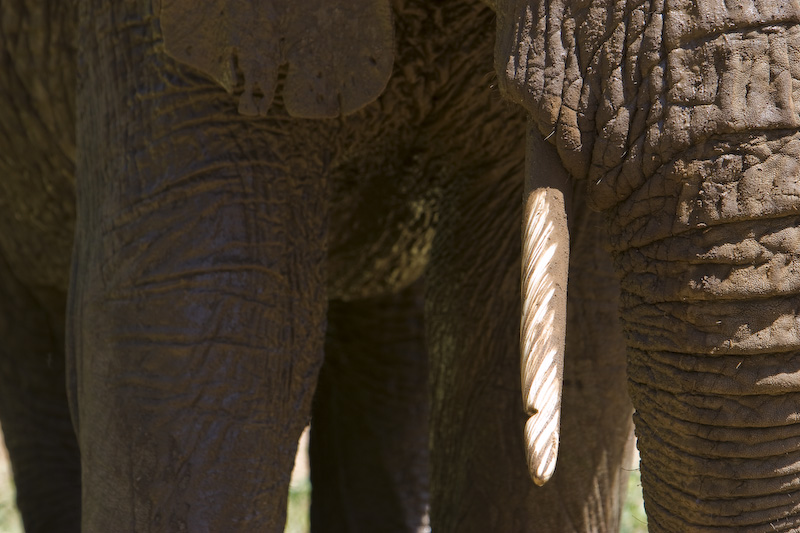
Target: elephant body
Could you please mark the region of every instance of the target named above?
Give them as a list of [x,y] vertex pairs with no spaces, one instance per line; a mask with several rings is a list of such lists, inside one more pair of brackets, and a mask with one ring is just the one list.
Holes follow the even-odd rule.
[[[49,515],[34,512],[38,502],[54,498],[74,523],[79,451],[84,529],[224,530],[281,529],[295,442],[313,412],[314,528],[374,529],[383,516],[400,531],[416,527],[430,490],[431,524],[442,531],[607,530],[615,528],[631,410],[625,396],[624,345],[641,457],[645,500],[651,531],[795,530],[800,522],[793,498],[797,478],[798,218],[800,211],[797,88],[800,15],[795,2],[749,2],[496,0],[485,6],[474,1],[208,2],[199,9],[182,2],[80,0],[77,5],[14,1],[2,5],[2,186],[0,229],[3,355],[0,411],[20,489],[20,505],[32,530]],[[563,192],[571,241],[560,463],[553,480],[538,490],[524,472],[523,414],[519,376],[520,252],[523,177]],[[429,423],[430,469],[422,441],[426,419]],[[39,495],[37,479],[61,480]],[[78,442],[69,439],[68,403]],[[57,422],[30,425],[44,412]],[[411,408],[428,395],[431,410]],[[386,512],[364,512],[365,499]]]

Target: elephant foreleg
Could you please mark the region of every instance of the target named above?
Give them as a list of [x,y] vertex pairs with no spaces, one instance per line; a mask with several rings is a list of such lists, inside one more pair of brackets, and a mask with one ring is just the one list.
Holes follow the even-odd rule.
[[416,532],[423,521],[428,499],[428,406],[427,363],[423,335],[421,282],[398,294],[355,301],[332,301],[329,307],[325,362],[322,368],[314,402],[310,448],[313,495],[311,513],[312,530],[324,532]]
[[504,174],[497,170],[492,176],[460,176],[458,187],[445,197],[426,275],[426,334],[429,350],[432,393],[431,416],[431,527],[438,533],[450,532],[525,531],[534,529],[532,507],[535,487],[527,472],[523,431],[526,418],[523,411],[519,370],[519,343],[522,165]]
[[311,401],[322,356],[326,299],[325,271],[327,216],[323,163],[283,145],[290,129],[282,118],[243,121],[229,95],[195,73],[181,68],[162,55],[149,1],[82,1],[80,24],[81,85],[78,95],[78,224],[69,320],[75,374],[76,416],[83,463],[83,527],[85,531],[282,531],[285,523],[286,495],[298,438],[310,417]]
[[55,291],[42,301],[16,280],[4,259],[0,257],[0,383],[0,421],[14,472],[18,504],[27,533],[46,532],[76,533],[80,531],[80,499],[81,495],[80,458],[66,398],[63,350],[63,313],[66,296]]

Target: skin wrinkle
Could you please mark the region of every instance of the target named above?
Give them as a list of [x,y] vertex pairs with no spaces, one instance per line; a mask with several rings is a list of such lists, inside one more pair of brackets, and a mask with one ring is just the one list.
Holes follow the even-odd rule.
[[[742,396],[718,395],[713,402],[704,402],[706,396],[699,394],[693,394],[684,390],[677,393],[667,392],[652,388],[646,383],[641,383],[633,379],[631,383],[646,391],[652,397],[637,396],[637,404],[652,409],[663,409],[663,413],[668,414],[678,421],[714,426],[741,428],[766,428],[797,424],[797,415],[791,411],[791,405],[787,399],[795,399],[793,394],[776,395]],[[759,416],[766,406],[771,407],[769,415]],[[729,413],[718,413],[722,409],[728,409]]]
[[[782,460],[771,457],[717,457],[702,455],[692,460],[687,460],[685,451],[679,446],[680,438],[667,432],[660,431],[664,449],[654,456],[654,469],[663,471],[664,467],[677,471],[680,475],[673,478],[678,480],[685,493],[691,493],[694,498],[715,499],[744,499],[750,497],[768,498],[773,495],[798,490],[798,463],[789,459]],[[714,458],[715,468],[707,473],[698,474],[699,469],[709,458]],[[756,464],[768,464],[776,471],[767,475],[755,468]],[[737,476],[730,476],[733,471]]]
[[[735,268],[728,264],[712,262],[699,263],[683,269],[677,263],[664,265],[655,272],[640,273],[640,272],[627,273],[623,279],[624,285],[630,294],[650,303],[681,302],[706,302],[723,303],[745,300],[759,300],[781,298],[793,295],[798,288],[795,278],[798,269],[796,265],[797,260],[788,254],[780,254],[769,262],[755,267],[751,266]],[[749,282],[751,279],[764,280],[760,283]],[[770,277],[777,278],[774,282]]]
[[[672,222],[666,224],[667,219],[674,220],[678,207],[671,208],[667,206],[661,207],[653,206],[649,209],[641,209],[637,214],[645,215],[648,211],[657,213],[659,217],[641,216],[642,222],[631,216],[631,206],[633,202],[648,202],[647,198],[653,194],[649,191],[642,190],[611,211],[621,219],[614,229],[620,228],[615,235],[615,248],[623,249],[626,243],[630,246],[641,246],[662,238],[668,238],[670,234],[691,231],[702,232],[708,227],[745,219],[752,219],[756,216],[766,219],[787,216],[797,212],[800,206],[790,200],[779,207],[768,207],[760,212],[716,213],[705,214],[699,210],[696,218],[683,223]],[[701,176],[695,174],[689,184],[681,187],[679,197],[677,191],[667,191],[668,178],[676,179],[679,172],[686,172],[686,162],[697,158],[701,163],[706,157],[702,152],[714,147],[713,143],[708,149],[703,146],[691,150],[671,165],[675,170],[668,175],[664,172],[657,175],[656,183],[665,188],[663,197],[677,202],[679,198],[685,203],[691,202],[702,188]],[[648,220],[652,220],[646,231],[642,230],[641,223]],[[719,149],[730,150],[727,142],[719,144]],[[635,232],[641,232],[642,236],[634,238]],[[673,183],[672,188],[677,189],[679,185]]]
[[181,279],[181,276],[176,276],[173,283],[161,281],[150,281],[145,287],[139,286],[129,286],[127,291],[121,291],[109,292],[107,297],[109,302],[120,301],[129,301],[132,296],[155,296],[179,288],[200,293],[204,292],[213,293],[235,297],[245,302],[250,301],[255,302],[255,299],[251,300],[253,291],[248,288],[244,288],[237,291],[233,291],[229,288],[224,289],[213,288],[209,288],[207,283],[203,283],[203,279],[199,279],[193,282]]
[[[791,498],[791,487],[781,487],[785,492],[776,492],[774,487],[770,487],[772,496],[761,498],[752,495],[748,495],[757,505],[761,503],[762,511],[748,515],[741,509],[731,507],[726,511],[715,516],[709,514],[703,516],[696,512],[692,512],[690,518],[695,525],[707,525],[717,527],[731,526],[742,527],[749,525],[762,525],[773,520],[781,518],[781,507],[785,507],[786,497]],[[661,477],[659,481],[663,490],[660,495],[662,504],[671,500],[675,501],[695,497],[695,495],[687,493],[680,487],[674,486]],[[707,494],[702,495],[710,503],[715,503],[719,506],[731,501],[733,496],[742,496],[739,494],[729,492],[716,501],[709,498]],[[701,483],[708,484],[709,478],[704,478]],[[708,516],[714,516],[710,521]],[[655,477],[659,477],[656,473]]]
[[[663,239],[649,245],[641,246],[628,252],[652,261],[656,260],[660,263],[668,263],[680,261],[693,265],[702,264],[757,265],[764,264],[776,254],[783,252],[791,252],[796,241],[798,217],[786,221],[786,227],[775,231],[772,219],[753,221],[736,221],[722,226],[705,228],[701,234],[692,235],[691,239],[684,234],[680,234],[671,239]],[[656,271],[656,265],[647,265],[648,271]]]
[[[666,512],[666,507],[659,504],[672,499],[676,492],[672,492],[668,495],[663,493],[661,502],[655,502],[650,509],[655,508],[663,513],[658,515],[668,525],[664,526],[654,521],[648,520],[648,527],[656,531],[683,531],[688,530],[701,532],[724,531],[734,528],[738,531],[754,532],[763,531],[766,524],[784,524],[780,529],[771,527],[769,531],[794,531],[800,521],[791,518],[787,519],[774,518],[764,512],[762,521],[757,523],[748,523],[742,519],[743,511],[734,509],[731,517],[719,517],[719,525],[687,521]],[[648,481],[656,483],[664,483],[661,479],[654,475],[649,477]],[[785,503],[787,498],[780,498]]]
[[[657,380],[668,385],[661,385],[661,389],[679,392],[683,389],[680,384],[686,380],[682,373],[690,373],[697,377],[702,386],[693,388],[691,392],[709,392],[719,394],[734,393],[742,395],[784,394],[797,387],[796,378],[797,356],[793,355],[789,360],[780,364],[764,361],[765,356],[719,356],[712,358],[689,357],[683,354],[662,354],[658,352],[651,352],[648,368],[650,372],[658,372],[669,375]],[[690,365],[686,360],[692,361]]]
[[670,413],[654,410],[646,415],[651,418],[663,428],[669,424],[671,428],[662,431],[665,440],[672,442],[678,447],[682,444],[680,439],[685,439],[684,444],[689,451],[699,451],[691,455],[700,456],[706,455],[714,451],[710,443],[725,444],[720,447],[722,457],[728,457],[736,448],[747,449],[754,449],[753,456],[757,458],[762,457],[761,452],[765,455],[777,456],[783,454],[792,449],[791,442],[796,441],[797,435],[797,425],[776,426],[769,428],[762,428],[756,433],[747,428],[713,427],[669,418]]

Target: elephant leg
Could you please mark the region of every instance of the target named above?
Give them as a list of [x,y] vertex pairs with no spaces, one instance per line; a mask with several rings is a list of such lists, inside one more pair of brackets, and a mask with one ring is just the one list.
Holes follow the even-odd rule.
[[[431,525],[436,532],[457,531],[613,531],[618,527],[621,498],[627,474],[622,470],[631,449],[631,409],[625,385],[625,354],[617,314],[617,283],[611,274],[611,262],[598,232],[605,226],[579,204],[570,218],[573,237],[569,293],[566,361],[562,416],[562,447],[554,477],[543,487],[536,487],[528,476],[522,430],[526,421],[521,401],[519,339],[522,168],[516,174],[500,179],[476,180],[446,196],[427,276],[426,318],[433,392],[431,410]],[[540,157],[556,158],[554,148],[544,143]]]
[[80,457],[66,399],[63,347],[63,315],[66,298],[64,294],[53,293],[47,298],[37,298],[14,277],[4,259],[0,257],[0,374],[0,420],[14,473],[18,505],[27,532],[80,532],[80,500],[81,496]]
[[310,418],[312,397],[323,353],[326,301],[325,271],[327,215],[323,161],[286,140],[296,125],[283,116],[247,121],[236,112],[236,100],[209,81],[167,59],[160,50],[161,36],[148,0],[113,2],[81,1],[79,52],[81,67],[78,97],[78,211],[73,280],[68,311],[70,361],[75,379],[71,391],[82,458],[83,528],[87,531],[284,531],[288,483],[299,437]]
[[416,532],[424,518],[428,497],[428,412],[427,359],[423,340],[422,284],[418,283],[398,294],[355,301],[332,301],[329,307],[325,362],[322,368],[314,402],[310,445],[312,491],[311,521],[313,531],[336,532],[380,531]]
[[76,60],[74,51],[75,9],[73,2],[13,0],[0,2],[0,170],[0,421],[14,472],[18,505],[27,532],[76,532],[80,530],[80,458],[66,398],[64,358],[64,318],[67,281],[74,226],[74,96]]

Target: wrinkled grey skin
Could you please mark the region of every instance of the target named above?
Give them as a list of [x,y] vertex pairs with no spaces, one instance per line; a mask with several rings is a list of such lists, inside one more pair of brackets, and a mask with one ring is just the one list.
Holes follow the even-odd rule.
[[[330,332],[366,340],[361,348],[333,336],[339,368],[322,374],[320,389],[336,395],[339,372],[360,379],[346,368],[351,350],[396,361],[394,350],[420,354],[417,296],[395,294],[425,272],[425,331],[430,381],[430,507],[435,531],[603,530],[615,528],[622,447],[628,428],[614,311],[619,303],[651,531],[790,531],[800,527],[796,503],[798,415],[800,151],[797,82],[800,77],[800,20],[795,2],[737,2],[497,0],[496,61],[491,15],[470,3],[393,2],[397,46],[391,80],[378,99],[343,119],[295,120],[286,115],[280,89],[266,117],[252,120],[239,114],[240,85],[229,95],[209,77],[164,55],[160,23],[146,0],[81,0],[76,58],[69,13],[6,1],[2,20],[4,113],[2,271],[4,348],[1,410],[17,472],[64,480],[29,500],[28,522],[76,508],[64,494],[76,485],[76,446],[62,439],[67,423],[56,353],[65,337],[69,398],[81,457],[84,530],[281,530],[295,441],[309,417],[324,350],[328,296],[348,303],[331,305]],[[495,66],[500,93],[529,112],[535,128],[555,146],[577,192],[571,212],[573,239],[562,458],[552,483],[537,491],[524,473],[517,367],[520,197],[525,115],[489,88]],[[345,487],[342,506],[326,506],[333,496],[316,496],[317,529],[327,520],[353,530],[377,518],[354,510],[369,484],[327,475],[324,455],[317,458],[319,485]],[[411,452],[408,465],[380,471],[377,480],[414,472],[404,492],[419,496],[426,466]],[[401,529],[416,521],[423,499],[400,495],[386,510]],[[406,330],[373,338],[371,320],[399,323],[394,306],[408,319]],[[317,406],[383,405],[369,394],[350,404],[319,396]],[[383,450],[395,459],[392,439],[363,448],[378,464]],[[344,476],[358,471],[351,448],[337,457]],[[403,389],[407,407],[421,378],[411,370]],[[391,426],[417,447],[413,422]],[[608,237],[615,272],[596,249]],[[66,257],[75,218],[75,246],[70,277]],[[553,148],[543,144],[529,158],[551,157]],[[398,348],[397,336],[410,336],[416,348]],[[27,424],[47,414],[59,423]],[[383,412],[421,415],[391,406]],[[584,208],[603,210],[605,223]],[[377,370],[366,381],[389,379]]]
[[[237,111],[237,99],[200,73],[165,56],[149,1],[18,2],[2,3],[1,99],[0,326],[0,413],[16,476],[27,531],[104,531],[281,531],[296,440],[312,414],[312,528],[317,531],[414,531],[429,504],[435,531],[613,530],[617,527],[631,423],[624,383],[621,333],[616,325],[617,287],[598,217],[582,207],[580,191],[570,219],[575,237],[561,463],[552,482],[535,488],[525,469],[518,369],[519,253],[525,113],[501,99],[493,84],[494,15],[476,2],[393,2],[397,45],[393,74],[379,99],[345,118],[300,121],[287,116],[279,93],[265,118],[245,118]],[[542,144],[542,157],[553,157],[552,148]]]

